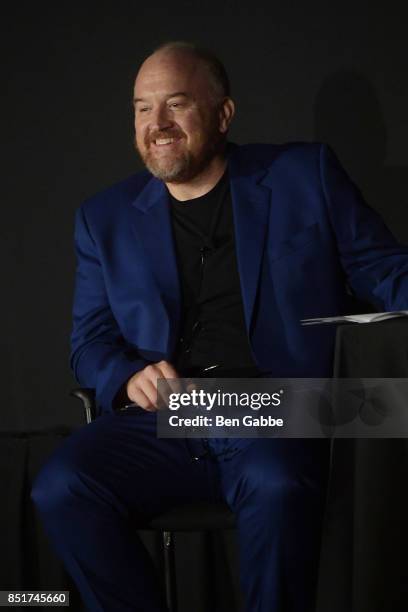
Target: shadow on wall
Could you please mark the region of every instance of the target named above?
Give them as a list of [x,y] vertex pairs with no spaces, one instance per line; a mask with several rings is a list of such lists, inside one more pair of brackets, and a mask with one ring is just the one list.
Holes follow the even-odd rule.
[[387,136],[384,115],[375,88],[363,74],[352,70],[342,70],[325,77],[314,104],[314,134],[316,140],[328,143],[334,150],[347,171],[362,191],[367,202],[381,214],[388,226],[400,242],[408,244],[408,167],[386,166],[385,162],[387,151]]

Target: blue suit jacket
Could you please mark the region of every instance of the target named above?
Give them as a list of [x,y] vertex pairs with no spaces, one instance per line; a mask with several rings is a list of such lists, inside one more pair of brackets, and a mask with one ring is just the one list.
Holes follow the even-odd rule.
[[[354,295],[382,310],[408,309],[408,248],[398,244],[377,213],[368,206],[329,148],[320,144],[293,143],[284,145],[228,145],[228,156],[238,265],[247,332],[254,359],[260,370],[277,377],[323,377],[332,375],[335,326],[301,327],[300,319],[350,313]],[[80,385],[95,387],[100,410],[109,412],[118,389],[131,375],[151,362],[172,358],[178,336],[180,320],[180,288],[172,234],[167,191],[163,182],[144,170],[83,203],[77,212],[75,235],[77,270],[74,301],[71,366]]]

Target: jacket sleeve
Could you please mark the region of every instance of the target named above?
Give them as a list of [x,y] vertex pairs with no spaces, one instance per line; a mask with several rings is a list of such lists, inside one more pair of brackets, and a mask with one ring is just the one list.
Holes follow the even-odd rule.
[[348,176],[329,147],[323,144],[320,149],[320,164],[321,182],[331,224],[335,234],[341,263],[349,282],[357,297],[365,301],[369,301],[381,311],[408,310],[408,248],[398,242],[386,226],[379,214],[366,204],[360,192]]
[[106,290],[102,268],[96,245],[89,230],[83,208],[77,210],[75,222],[75,248],[77,263],[73,309],[73,327],[71,337],[71,354],[70,363],[78,383],[82,386],[94,388],[96,392],[96,400],[99,412],[110,412],[114,410],[114,399],[121,387],[133,374],[146,366],[149,362],[141,358],[135,348],[126,343],[111,310]]

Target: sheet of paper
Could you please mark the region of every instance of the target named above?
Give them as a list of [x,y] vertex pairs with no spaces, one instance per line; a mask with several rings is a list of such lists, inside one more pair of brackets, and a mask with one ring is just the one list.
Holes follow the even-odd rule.
[[366,323],[377,322],[394,318],[404,317],[408,317],[408,310],[401,311],[395,311],[375,313],[357,314],[340,316],[305,319],[301,320],[302,325],[312,325],[328,323],[339,323],[343,322]]

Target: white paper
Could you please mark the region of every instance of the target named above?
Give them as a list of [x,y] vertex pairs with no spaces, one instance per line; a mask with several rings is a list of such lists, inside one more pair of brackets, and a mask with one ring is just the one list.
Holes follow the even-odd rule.
[[317,318],[305,319],[301,320],[302,325],[312,325],[328,323],[353,322],[354,323],[366,323],[377,322],[400,317],[408,317],[408,310],[399,311],[381,312],[362,314],[357,314],[341,316]]

